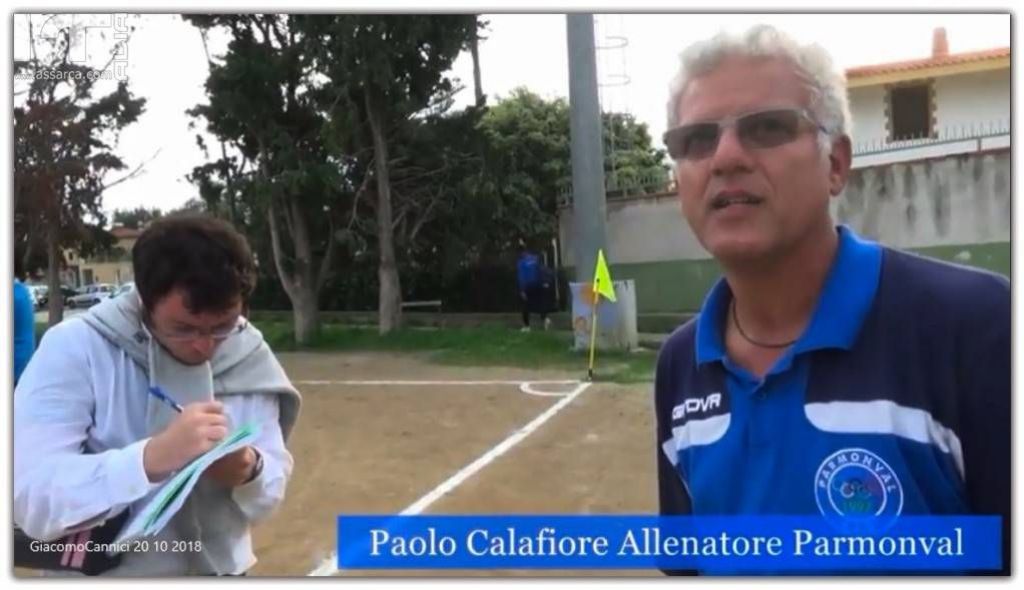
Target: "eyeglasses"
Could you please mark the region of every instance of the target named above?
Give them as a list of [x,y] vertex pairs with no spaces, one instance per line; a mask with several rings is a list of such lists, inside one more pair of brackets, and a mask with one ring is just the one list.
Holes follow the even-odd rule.
[[243,331],[249,323],[244,319],[240,322],[236,321],[232,326],[217,327],[210,330],[203,330],[192,327],[177,328],[166,330],[156,328],[150,323],[149,329],[168,340],[175,341],[190,341],[208,337],[216,341],[222,341],[234,335]]
[[819,131],[827,133],[827,129],[815,120],[805,109],[775,109],[742,114],[715,121],[686,124],[667,131],[663,136],[663,140],[673,160],[699,160],[711,156],[717,148],[720,138],[726,128],[735,125],[738,138],[745,147],[761,149],[776,147],[795,140],[804,126],[809,123]]

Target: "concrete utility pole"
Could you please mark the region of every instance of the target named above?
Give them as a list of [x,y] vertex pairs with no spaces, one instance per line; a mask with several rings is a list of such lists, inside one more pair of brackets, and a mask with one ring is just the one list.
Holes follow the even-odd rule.
[[592,280],[599,248],[605,249],[606,259],[610,256],[606,246],[606,200],[603,163],[602,122],[598,95],[593,14],[567,14],[567,25],[571,146],[573,234],[575,277],[577,282],[588,282]]

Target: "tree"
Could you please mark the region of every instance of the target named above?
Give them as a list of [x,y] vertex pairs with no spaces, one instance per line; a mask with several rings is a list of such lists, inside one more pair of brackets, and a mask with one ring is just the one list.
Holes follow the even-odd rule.
[[[106,223],[100,204],[104,190],[133,176],[138,170],[111,182],[108,173],[125,169],[126,165],[114,152],[120,130],[137,120],[144,108],[145,99],[134,97],[123,80],[108,94],[94,99],[98,82],[103,79],[124,40],[111,49],[109,60],[101,68],[93,68],[70,59],[71,51],[78,39],[82,38],[81,24],[52,17],[47,22],[46,35],[39,34],[32,15],[25,15],[31,53],[27,59],[15,60],[14,67],[16,81],[27,81],[26,87],[15,89],[15,97],[24,101],[14,108],[14,184],[16,223],[20,221],[27,230],[42,235],[45,243],[49,289],[58,294],[60,283],[58,271],[62,264],[62,248],[76,248],[87,256],[91,249],[109,247],[110,242],[99,229]],[[62,297],[50,297],[49,321],[52,326],[62,319]]]
[[664,165],[665,157],[665,150],[653,148],[650,135],[645,124],[636,122],[633,115],[626,113],[603,113],[603,122],[606,183],[608,188],[608,196],[625,196],[653,191],[665,190],[669,181],[668,168]]
[[112,217],[112,225],[124,227],[132,229],[143,229],[146,225],[162,216],[162,211],[158,208],[137,207],[133,209],[119,209],[114,211]]
[[201,198],[191,198],[180,206],[170,211],[167,215],[192,214],[198,214],[209,213],[207,205]]
[[413,119],[396,131],[392,164],[392,191],[394,199],[394,237],[405,293],[413,294],[441,290],[446,280],[479,253],[481,245],[490,243],[494,235],[486,232],[493,227],[489,216],[495,213],[490,196],[478,191],[484,168],[482,138],[476,127],[484,110],[471,108],[459,112],[439,114]]
[[[395,240],[403,282],[403,291],[464,306],[486,305],[488,309],[503,309],[509,302],[503,297],[514,288],[483,286],[465,279],[469,275],[501,280],[508,278],[521,239],[537,248],[550,243],[557,234],[558,197],[570,188],[569,111],[564,99],[546,100],[523,88],[493,106],[438,113],[416,118],[396,131],[391,161],[395,212]],[[605,113],[606,126],[616,125],[617,152],[609,155],[606,170],[618,169],[620,178],[650,178],[664,184],[668,171],[660,164],[661,153],[652,147],[647,129],[625,113]]]
[[[565,99],[546,100],[525,88],[517,88],[507,97],[488,110],[478,123],[486,145],[486,172],[482,190],[500,195],[496,218],[506,209],[515,213],[504,217],[503,227],[507,228],[502,241],[504,247],[514,248],[517,237],[533,243],[549,243],[557,231],[558,197],[571,189],[569,106]],[[632,115],[620,113],[604,113],[602,117],[605,130],[605,175],[623,185],[659,179],[663,183],[668,181],[668,168],[662,163],[664,152],[653,148],[646,125],[635,121]]]
[[307,56],[312,42],[302,22],[316,17],[247,14],[243,15],[190,15],[183,17],[204,32],[218,27],[232,36],[226,54],[211,62],[206,88],[209,103],[189,110],[190,115],[206,121],[207,129],[233,151],[223,150],[220,160],[194,168],[191,180],[199,186],[201,196],[213,212],[228,213],[234,223],[251,228],[250,237],[262,231],[269,233],[272,256],[279,281],[292,303],[296,342],[306,345],[318,331],[319,294],[330,273],[337,246],[333,236],[350,188],[345,180],[345,163],[330,156],[323,140],[327,119],[310,82],[313,73]]
[[308,19],[307,24],[324,40],[316,59],[326,77],[325,90],[337,94],[333,114],[345,117],[339,110],[357,113],[358,121],[363,127],[364,144],[372,146],[376,201],[376,217],[379,293],[379,330],[383,335],[401,326],[402,291],[395,250],[392,192],[391,134],[412,116],[443,103],[454,91],[453,83],[445,75],[460,52],[468,47],[479,25],[474,15],[341,15],[330,19]]
[[[494,106],[453,111],[440,108],[427,115],[412,118],[392,130],[391,168],[394,241],[404,294],[445,301],[446,306],[494,310],[510,308],[516,303],[504,297],[515,289],[481,282],[515,279],[510,273],[520,239],[536,246],[549,244],[557,234],[558,197],[569,189],[568,105],[562,100],[545,100],[522,88]],[[605,120],[621,125],[618,157],[630,156],[617,165],[622,169],[627,162],[651,177],[668,177],[644,127],[621,113],[608,113]],[[331,299],[344,307],[358,289],[353,284],[373,279],[363,274],[365,266],[355,261],[331,288],[347,294]],[[376,223],[359,215],[344,238],[361,249],[376,243]]]
[[571,186],[569,129],[569,107],[564,99],[545,100],[524,88],[518,88],[507,98],[500,101],[483,116],[478,126],[486,144],[486,169],[480,192],[494,195],[495,217],[501,219],[501,226],[492,229],[497,232],[489,243],[504,253],[515,250],[520,239],[532,244],[548,243],[557,231],[558,196]]

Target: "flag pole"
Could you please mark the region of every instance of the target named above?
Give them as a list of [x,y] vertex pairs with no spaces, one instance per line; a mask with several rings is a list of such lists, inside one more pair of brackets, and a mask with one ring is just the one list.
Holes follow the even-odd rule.
[[597,287],[599,283],[599,279],[595,279],[593,294],[592,326],[591,332],[589,361],[588,372],[588,381],[593,381],[593,373],[595,354],[596,332],[596,325],[598,308],[601,297]]

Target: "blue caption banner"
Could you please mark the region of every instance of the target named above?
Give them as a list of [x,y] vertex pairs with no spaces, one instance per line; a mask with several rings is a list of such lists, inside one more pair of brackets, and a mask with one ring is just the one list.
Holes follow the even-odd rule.
[[467,515],[445,516],[342,515],[338,517],[338,569],[674,569],[724,574],[808,572],[845,574],[855,573],[928,572],[967,573],[1001,568],[1001,518],[996,516],[904,516],[885,527],[847,527],[841,529],[819,517],[760,516],[662,517],[651,515],[566,516],[560,515]]

